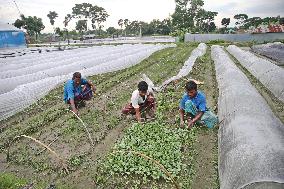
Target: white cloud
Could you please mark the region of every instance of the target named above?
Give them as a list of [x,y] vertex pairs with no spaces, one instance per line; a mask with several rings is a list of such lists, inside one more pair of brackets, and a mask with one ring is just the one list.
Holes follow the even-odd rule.
[[[104,7],[110,15],[110,16],[104,24],[106,28],[110,26],[118,27],[117,22],[119,18],[127,18],[131,20],[137,20],[149,22],[153,19],[164,19],[174,12],[175,4],[175,0],[47,0],[15,0],[17,3],[22,13],[28,16],[36,16],[42,18],[46,27],[43,32],[50,32],[53,30],[46,15],[47,15],[49,11],[55,11],[60,15],[55,21],[55,26],[63,27],[63,22],[65,15],[72,12],[72,7],[77,3],[87,2],[93,4]],[[225,17],[231,17],[231,23],[234,23],[233,16],[239,13],[247,13],[250,17],[255,16],[265,17],[263,16],[275,16],[284,14],[284,10],[282,10],[284,6],[284,0],[272,0],[268,1],[260,0],[215,0],[205,0],[204,8],[208,10],[220,12],[219,13],[215,20],[216,24],[220,27],[221,19]],[[6,22],[13,23],[19,16],[18,12],[13,0],[0,0],[0,22]],[[75,21],[71,21],[69,28],[75,28]]]

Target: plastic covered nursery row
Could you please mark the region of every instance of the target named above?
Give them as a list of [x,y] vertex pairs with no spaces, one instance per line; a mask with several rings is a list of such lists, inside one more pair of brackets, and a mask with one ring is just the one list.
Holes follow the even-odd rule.
[[280,100],[284,103],[284,69],[276,65],[265,59],[258,57],[252,53],[241,49],[240,48],[233,45],[230,45],[227,49],[239,62],[267,88]]
[[197,58],[202,56],[206,53],[207,45],[204,43],[200,43],[197,48],[196,48],[192,51],[190,56],[186,62],[185,62],[183,66],[180,70],[178,74],[175,76],[173,76],[164,82],[163,82],[161,86],[157,87],[156,88],[157,91],[161,91],[162,90],[170,83],[175,80],[177,80],[188,75],[192,69],[193,66]]
[[[57,47],[31,47],[29,48],[23,48],[1,49],[0,54],[0,62],[2,58],[3,59],[13,57],[24,56],[26,55],[36,53],[34,54],[43,53],[54,51],[57,51],[62,50]],[[76,48],[78,47],[66,47],[63,49],[67,50]]]
[[[114,60],[116,61],[110,66],[114,66],[118,63],[117,61],[118,59],[122,60],[126,58],[130,60],[134,58],[135,59],[146,54],[159,47],[145,45],[147,46],[138,46],[130,47],[132,46],[120,47],[105,48],[98,50],[93,50],[91,49],[87,50],[87,54],[80,52],[73,52],[73,54],[64,55],[60,57],[60,54],[56,54],[52,57],[49,56],[45,58],[45,55],[39,59],[33,56],[32,59],[28,59],[29,62],[27,64],[27,58],[21,61],[16,65],[21,67],[21,64],[25,64],[26,68],[20,68],[16,70],[15,69],[4,71],[0,73],[0,82],[4,83],[0,90],[0,94],[8,92],[14,89],[18,86],[22,84],[28,83],[42,79],[50,77],[65,75],[76,71],[77,70],[84,70],[101,64],[110,62]],[[105,65],[100,67],[101,68],[96,67],[96,74],[101,70],[106,69]],[[6,68],[11,64],[5,66]],[[26,63],[21,63],[23,61]]]
[[[40,59],[36,56],[26,56],[30,62],[26,61],[27,59],[24,59],[26,66],[35,65],[38,60],[43,60],[38,64],[46,65],[46,61],[52,59],[53,62],[59,61],[60,65],[57,67],[36,72],[31,74],[2,79],[0,80],[5,84],[0,87],[2,93],[0,96],[1,111],[0,109],[0,121],[12,115],[28,106],[46,94],[58,85],[72,77],[73,72],[80,71],[84,77],[104,73],[120,70],[134,65],[146,58],[156,51],[169,47],[174,47],[175,45],[124,45],[122,46],[102,48],[100,56],[97,53],[98,48],[90,48],[88,50],[91,55],[83,59],[77,59],[76,63],[71,63],[76,60],[65,60],[68,58],[61,58],[57,51],[53,56],[49,56],[53,53],[48,53],[46,59],[43,53]],[[71,53],[70,56],[75,57],[85,52],[80,52],[77,48],[76,52]],[[9,66],[8,62],[5,66]],[[112,54],[114,50],[116,53]],[[61,64],[65,63],[65,65]]]
[[218,144],[219,148],[219,176],[221,189],[234,188],[272,188],[277,189],[284,186],[279,183],[284,183],[283,171],[284,165],[284,150],[283,146],[284,142],[284,126],[280,120],[275,116],[265,100],[251,84],[247,77],[237,67],[221,46],[212,46],[212,57],[214,61],[219,91],[218,112],[220,123]]
[[284,44],[279,42],[274,42],[276,43],[271,43],[259,45],[254,45],[252,48],[253,51],[259,54],[267,57],[273,59],[271,60],[275,60],[278,65],[284,65]]

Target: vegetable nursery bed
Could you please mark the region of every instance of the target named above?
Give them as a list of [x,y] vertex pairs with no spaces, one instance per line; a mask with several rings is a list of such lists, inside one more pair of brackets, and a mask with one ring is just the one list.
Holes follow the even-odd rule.
[[[17,188],[33,184],[34,188],[46,188],[52,183],[58,188],[192,188],[218,188],[217,157],[217,128],[211,130],[201,127],[196,127],[189,131],[176,128],[179,124],[178,113],[178,102],[184,92],[185,80],[180,80],[176,85],[170,85],[166,91],[157,95],[159,109],[156,120],[140,125],[129,119],[125,119],[120,116],[120,110],[129,100],[131,93],[135,88],[140,77],[144,72],[155,83],[160,84],[169,77],[177,73],[189,56],[191,51],[195,48],[197,44],[178,44],[177,48],[169,48],[156,52],[148,58],[133,67],[119,71],[90,77],[97,84],[98,94],[92,101],[87,103],[85,108],[80,109],[81,118],[85,123],[94,141],[93,149],[81,123],[70,113],[65,110],[67,106],[62,103],[62,86],[52,91],[45,97],[32,106],[0,123],[0,172],[0,187]],[[218,91],[216,85],[214,68],[210,56],[210,49],[205,55],[197,60],[189,77],[202,81],[206,84],[199,86],[206,93],[209,107],[216,109]],[[40,146],[25,139],[21,139],[12,144],[10,148],[10,162],[6,161],[6,153],[11,140],[21,134],[29,135],[48,145],[65,160],[69,170],[68,175],[63,171],[60,163],[56,159]]]

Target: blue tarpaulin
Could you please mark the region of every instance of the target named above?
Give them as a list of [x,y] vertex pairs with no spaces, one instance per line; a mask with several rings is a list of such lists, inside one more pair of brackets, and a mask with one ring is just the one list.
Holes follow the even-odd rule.
[[26,46],[26,42],[24,32],[21,30],[11,25],[7,24],[0,24],[0,48],[7,48],[20,47],[24,47]]

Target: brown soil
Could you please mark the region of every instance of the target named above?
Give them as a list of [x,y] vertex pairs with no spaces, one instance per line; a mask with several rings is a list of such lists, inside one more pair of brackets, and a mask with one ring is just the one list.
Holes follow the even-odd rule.
[[[218,173],[216,168],[217,164],[217,145],[218,135],[217,137],[218,127],[210,130],[210,129],[203,127],[198,130],[197,137],[197,141],[194,145],[193,148],[197,153],[194,158],[195,163],[194,168],[196,172],[192,182],[192,189],[207,189],[218,188]],[[215,70],[214,65],[211,59],[210,50],[207,50],[207,56],[203,59],[199,59],[195,64],[193,68],[191,78],[204,82],[204,85],[201,85],[199,88],[206,94],[207,106],[216,113],[217,107],[217,103],[218,89],[215,76]],[[207,48],[210,49],[210,47]]]

